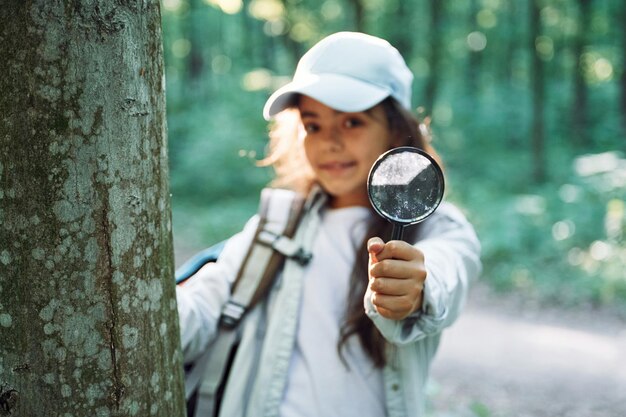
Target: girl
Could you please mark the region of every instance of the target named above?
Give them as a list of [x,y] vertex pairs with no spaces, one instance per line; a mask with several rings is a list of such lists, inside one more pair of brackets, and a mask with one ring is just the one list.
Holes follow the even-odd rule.
[[[424,387],[442,330],[456,319],[466,296],[468,284],[480,271],[479,244],[471,225],[453,205],[444,202],[430,218],[405,232],[406,241],[389,241],[392,225],[376,215],[369,203],[366,182],[371,165],[383,152],[398,146],[414,146],[435,154],[417,120],[410,114],[412,74],[397,50],[384,40],[360,33],[340,32],[323,39],[301,58],[292,81],[274,93],[265,105],[264,117],[273,121],[267,164],[274,166],[277,176],[273,186],[288,188],[308,196],[309,201],[295,239],[314,256],[306,267],[287,261],[267,298],[250,312],[242,326],[241,339],[223,398],[219,416],[357,416],[361,417],[424,416]],[[214,336],[221,309],[228,298],[230,286],[259,222],[255,216],[239,234],[230,239],[216,264],[207,265],[191,283],[177,289],[183,349],[187,360],[199,355]]]

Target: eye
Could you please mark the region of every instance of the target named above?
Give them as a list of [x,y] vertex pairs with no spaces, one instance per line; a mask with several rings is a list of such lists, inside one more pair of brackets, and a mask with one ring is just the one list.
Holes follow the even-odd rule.
[[361,126],[364,124],[363,121],[358,118],[354,117],[349,117],[343,122],[344,127],[349,129]]
[[310,123],[304,123],[304,130],[309,134],[315,133],[319,131],[319,125],[316,123],[308,122]]

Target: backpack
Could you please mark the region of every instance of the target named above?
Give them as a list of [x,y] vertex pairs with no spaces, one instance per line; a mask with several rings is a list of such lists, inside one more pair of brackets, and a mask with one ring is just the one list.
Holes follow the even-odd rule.
[[[258,302],[266,296],[286,258],[293,259],[305,266],[313,256],[306,252],[292,240],[302,215],[305,199],[297,193],[289,190],[267,188],[262,191],[259,209],[259,223],[253,239],[240,266],[231,291],[231,296],[224,306],[219,320],[217,336],[204,353],[193,363],[185,367],[185,386],[188,417],[212,417],[218,415],[222,396],[237,349],[239,336],[238,329],[246,313]],[[180,284],[189,279],[207,263],[216,261],[223,246],[223,242],[197,254],[176,272],[176,283]]]

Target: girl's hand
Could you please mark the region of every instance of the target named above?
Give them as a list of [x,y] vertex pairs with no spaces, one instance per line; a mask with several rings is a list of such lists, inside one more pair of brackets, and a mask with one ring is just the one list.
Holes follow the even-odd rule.
[[424,254],[418,249],[403,241],[390,241],[386,243],[377,237],[368,240],[369,264],[369,287],[373,294],[372,302],[381,316],[389,319],[402,320],[422,306],[424,282],[427,274],[424,265]]

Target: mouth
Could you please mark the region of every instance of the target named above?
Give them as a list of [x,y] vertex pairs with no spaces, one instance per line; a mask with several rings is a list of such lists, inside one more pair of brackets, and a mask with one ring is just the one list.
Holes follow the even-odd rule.
[[340,173],[356,166],[356,162],[352,161],[346,162],[333,161],[331,162],[319,164],[319,169],[330,173]]

